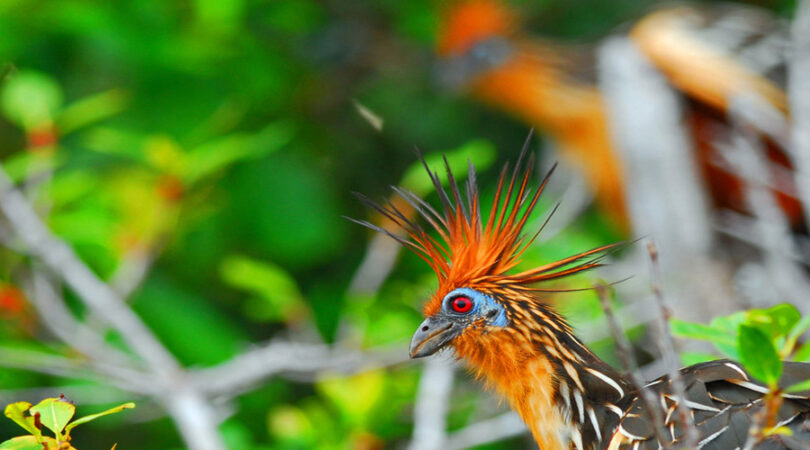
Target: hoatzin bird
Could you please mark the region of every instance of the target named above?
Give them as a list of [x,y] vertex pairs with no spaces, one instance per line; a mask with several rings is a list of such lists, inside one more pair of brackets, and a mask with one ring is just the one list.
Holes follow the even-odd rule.
[[[396,193],[434,229],[430,232],[401,211],[394,203],[377,204],[365,197],[359,197],[406,232],[404,236],[364,221],[355,221],[390,236],[425,260],[438,276],[438,288],[424,306],[425,318],[410,341],[411,358],[425,357],[443,349],[452,349],[475,373],[509,401],[528,426],[541,449],[656,449],[682,440],[685,428],[676,409],[676,396],[666,375],[647,385],[657,397],[652,406],[659,409],[667,430],[658,434],[633,383],[594,354],[573,333],[566,320],[544,302],[543,293],[554,291],[537,285],[595,268],[614,244],[593,249],[533,269],[514,271],[523,253],[540,231],[524,236],[524,228],[548,179],[548,175],[537,188],[532,188],[532,157],[524,167],[526,147],[509,177],[507,166],[502,170],[490,211],[482,213],[474,169],[470,164],[464,197],[447,165],[450,190],[448,195],[437,175],[425,165],[441,201],[440,210],[410,192],[395,187]],[[735,362],[720,360],[683,368],[680,372],[686,391],[685,405],[697,428],[699,449],[743,449],[752,422],[768,390]],[[810,441],[810,391],[796,394],[784,394],[776,420],[793,431],[792,440]],[[810,364],[787,362],[782,380],[789,384],[810,378]],[[756,448],[793,448],[777,435],[759,443]]]
[[[595,69],[583,47],[527,38],[523,32],[517,12],[510,9],[505,0],[451,0],[442,12],[438,33],[439,77],[446,86],[468,92],[475,98],[512,114],[537,127],[557,142],[563,158],[581,171],[594,191],[597,205],[620,225],[628,226],[622,165],[611,138],[603,96],[590,75]],[[712,7],[672,7],[654,12],[639,21],[630,34],[640,51],[686,98],[687,115],[704,178],[716,206],[746,212],[743,184],[729,169],[718,162],[713,143],[722,128],[728,128],[727,113],[731,98],[739,94],[755,94],[782,113],[787,113],[787,98],[780,85],[784,67],[785,41],[779,31],[785,31],[768,14],[750,7],[726,4]],[[801,222],[802,208],[796,197],[789,159],[774,143],[769,142],[768,154],[773,167],[774,191],[783,210],[795,227]],[[650,151],[655,151],[655,142],[650,142]]]

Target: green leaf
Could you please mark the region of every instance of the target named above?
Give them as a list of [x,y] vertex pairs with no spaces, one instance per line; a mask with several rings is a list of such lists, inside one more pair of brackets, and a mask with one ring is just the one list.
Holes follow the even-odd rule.
[[26,414],[32,405],[27,402],[15,402],[17,403],[12,403],[6,406],[5,411],[5,415],[33,435],[37,437],[41,437],[41,430],[36,427],[35,422],[35,418],[29,414]]
[[5,83],[0,94],[0,105],[5,115],[12,121],[28,130],[50,123],[56,111],[62,105],[62,92],[58,84],[48,75],[32,71],[22,71]]
[[713,319],[709,326],[715,329],[724,332],[733,337],[733,343],[719,342],[714,342],[715,347],[722,353],[732,359],[739,360],[740,358],[738,344],[738,326],[746,320],[746,312],[739,312],[727,316],[723,316]]
[[245,160],[256,159],[278,150],[291,141],[294,135],[294,128],[290,122],[278,121],[266,127],[256,134],[235,134],[203,144],[186,155],[185,166],[182,170],[182,177],[185,183],[190,185],[234,163]]
[[788,352],[793,351],[797,341],[810,327],[810,315],[802,318],[790,331],[787,335],[785,347]]
[[808,379],[787,387],[785,391],[793,393],[798,392],[805,391],[809,391],[810,389],[810,379]]
[[680,352],[680,360],[684,366],[688,366],[704,362],[711,361],[719,359],[716,354],[699,352],[685,352]]
[[80,139],[82,145],[89,149],[103,154],[119,156],[140,163],[146,163],[146,152],[144,151],[145,141],[144,136],[121,128],[101,126],[94,126],[81,134]]
[[774,339],[782,336],[786,336],[800,320],[801,316],[797,309],[792,305],[784,303],[767,309],[753,309],[747,312],[745,323],[748,325],[757,327],[765,333],[767,337]]
[[118,89],[112,89],[106,91],[91,95],[75,102],[65,107],[61,112],[57,121],[60,134],[65,135],[80,128],[105,119],[123,111],[127,104],[130,96],[125,92]]
[[3,162],[3,167],[14,182],[20,183],[34,171],[38,169],[43,163],[48,164],[51,170],[57,171],[63,165],[66,158],[64,154],[60,153],[48,155],[46,158],[42,153],[23,152],[18,152],[8,156]]
[[739,354],[737,347],[737,339],[736,332],[730,332],[724,327],[708,326],[703,324],[683,321],[676,319],[670,319],[670,325],[673,335],[680,337],[708,341],[712,343],[720,351],[733,359],[739,359]]
[[319,381],[316,385],[318,391],[336,405],[351,423],[361,426],[365,425],[370,418],[370,414],[376,403],[384,397],[386,380],[384,373],[378,370],[373,370],[349,377],[332,377]]
[[31,414],[40,413],[40,422],[46,427],[55,433],[58,437],[75,413],[75,406],[58,398],[46,398],[36,405],[30,408]]
[[69,434],[72,429],[77,426],[81,424],[89,422],[98,418],[104,416],[112,414],[117,413],[125,409],[130,409],[135,408],[135,403],[129,402],[109,409],[102,412],[82,417],[72,422],[66,426],[65,431],[66,434]]
[[679,337],[710,341],[711,342],[729,342],[733,341],[733,336],[725,332],[704,324],[683,321],[678,319],[671,319],[670,324],[671,330],[673,334]]
[[262,305],[253,305],[254,318],[265,320],[289,320],[306,312],[306,306],[303,297],[294,278],[282,268],[273,264],[242,256],[234,255],[224,259],[220,267],[220,272],[224,281],[232,286],[257,294],[261,299]]
[[740,357],[741,361],[747,370],[756,378],[764,382],[770,386],[777,386],[782,370],[782,362],[770,339],[758,328],[749,325],[741,324],[739,327],[739,341]]
[[10,439],[0,444],[0,450],[32,450],[55,449],[59,448],[57,442],[49,437],[44,438],[47,446],[45,446],[34,436],[27,435],[29,436],[21,436]]
[[[484,140],[471,140],[460,147],[446,153],[438,152],[423,156],[425,161],[437,175],[443,184],[447,184],[447,173],[444,168],[443,155],[447,157],[448,163],[456,179],[462,178],[459,174],[466,174],[468,166],[468,160],[473,163],[477,171],[482,171],[491,165],[495,158],[495,149],[491,142]],[[433,185],[421,162],[417,161],[407,169],[400,182],[400,186],[412,192],[418,196],[423,197],[433,191]]]
[[795,361],[806,362],[810,362],[810,344],[806,343],[799,348],[799,349],[794,352],[792,359]]

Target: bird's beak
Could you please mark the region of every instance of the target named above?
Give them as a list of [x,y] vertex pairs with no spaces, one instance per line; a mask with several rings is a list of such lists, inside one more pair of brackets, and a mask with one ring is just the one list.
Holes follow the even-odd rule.
[[419,358],[431,355],[441,349],[451,340],[460,333],[461,329],[460,325],[440,315],[435,315],[427,318],[422,322],[412,338],[409,352],[411,358]]

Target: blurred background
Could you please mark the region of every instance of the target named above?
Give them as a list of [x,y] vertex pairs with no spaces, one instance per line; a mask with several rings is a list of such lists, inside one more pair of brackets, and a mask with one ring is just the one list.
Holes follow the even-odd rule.
[[[172,2],[55,0],[13,0],[0,3],[0,157],[5,175],[0,177],[0,404],[65,395],[83,416],[131,400],[138,408],[82,426],[72,439],[76,448],[232,449],[375,448],[534,448],[517,418],[448,358],[411,362],[407,357],[408,340],[421,319],[420,307],[436,283],[424,262],[342,216],[380,222],[351,192],[381,201],[391,196],[390,185],[401,185],[433,202],[429,181],[417,161],[415,145],[436,169],[443,153],[463,178],[468,157],[476,165],[483,196],[491,198],[499,168],[518,154],[531,126],[539,130],[530,143],[541,173],[559,159],[564,163],[543,199],[535,229],[559,200],[563,205],[523,261],[529,267],[622,239],[654,239],[661,255],[660,267],[652,266],[644,241],[627,247],[606,270],[564,281],[564,288],[590,287],[598,279],[616,282],[616,306],[650,377],[662,374],[646,323],[656,318],[651,283],[660,276],[672,316],[705,322],[715,315],[788,301],[807,312],[803,212],[794,180],[779,194],[757,177],[791,137],[785,105],[726,100],[700,109],[701,96],[677,94],[653,69],[633,70],[633,64],[645,64],[621,37],[658,2],[629,0],[538,0],[509,3],[517,18],[502,39],[573,44],[578,51],[555,53],[545,60],[570,68],[572,80],[604,91],[612,135],[622,147],[624,200],[605,201],[592,174],[572,156],[565,136],[591,133],[582,123],[561,127],[509,103],[482,92],[475,78],[520,50],[491,47],[478,63],[460,60],[467,37],[447,36],[452,21],[441,14],[444,3],[429,1],[196,0]],[[768,147],[735,167],[755,182],[731,181],[736,193],[725,199],[693,154],[676,150],[707,145],[693,140],[702,131],[748,147]],[[597,296],[588,291],[550,297],[601,357],[618,366]],[[762,1],[722,7],[755,7],[773,20],[763,33],[788,32],[797,5],[791,0]],[[0,420],[0,441],[22,433],[12,421]],[[707,349],[684,346],[684,363],[699,360]],[[514,98],[537,95],[530,88],[514,85]],[[740,133],[716,131],[721,121]],[[782,89],[786,71],[772,77]],[[706,114],[686,117],[695,107]],[[634,122],[632,111],[649,121]]]

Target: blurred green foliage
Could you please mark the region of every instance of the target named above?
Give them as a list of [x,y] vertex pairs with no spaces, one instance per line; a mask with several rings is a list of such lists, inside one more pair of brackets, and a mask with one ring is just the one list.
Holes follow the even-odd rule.
[[[11,0],[0,3],[0,157],[7,172],[23,186],[56,234],[65,239],[100,276],[114,284],[143,255],[158,255],[153,268],[131,296],[133,307],[182,363],[199,367],[223,362],[251,345],[284,333],[309,337],[315,333],[330,343],[346,327],[367,346],[406,342],[420,320],[419,305],[430,293],[434,278],[417,256],[403,254],[394,272],[375,296],[347,295],[348,285],[364,254],[370,233],[340,217],[370,218],[371,214],[350,195],[355,190],[378,200],[390,195],[389,185],[400,184],[425,196],[430,190],[427,177],[415,161],[414,144],[422,148],[432,166],[447,152],[451,166],[463,173],[468,157],[477,164],[484,199],[491,199],[496,166],[515,157],[528,130],[525,126],[451,92],[440,92],[432,79],[432,47],[437,19],[434,1],[199,0],[166,2],[141,1]],[[237,399],[235,412],[221,428],[231,448],[375,448],[409,439],[417,368],[369,371],[350,378],[327,377],[313,384],[277,379]],[[557,36],[594,39],[639,13],[642,1],[520,1],[532,15],[526,21]],[[13,279],[26,259],[7,251],[0,257],[0,338],[8,348],[34,348],[62,355],[70,350],[43,331]],[[149,443],[149,448],[175,448],[181,445],[173,426],[147,402],[145,415],[123,427],[118,418],[93,423],[72,441],[77,448],[97,448],[105,442]],[[559,237],[527,251],[524,264],[535,265],[609,242],[616,237],[593,211]],[[0,368],[0,389],[103,388],[95,382]],[[490,397],[464,388],[454,396],[449,419],[451,428],[461,428]],[[565,297],[564,308],[577,324],[599,316],[599,305],[592,293]],[[357,104],[383,121],[380,132],[359,113]],[[0,425],[0,436],[11,437],[18,431],[11,422]],[[69,303],[78,316],[93,319],[76,301]],[[95,399],[106,407],[130,399]],[[540,211],[550,209],[557,199],[545,197]],[[773,8],[788,10],[791,2],[772,3]],[[611,346],[599,345],[608,357]]]

